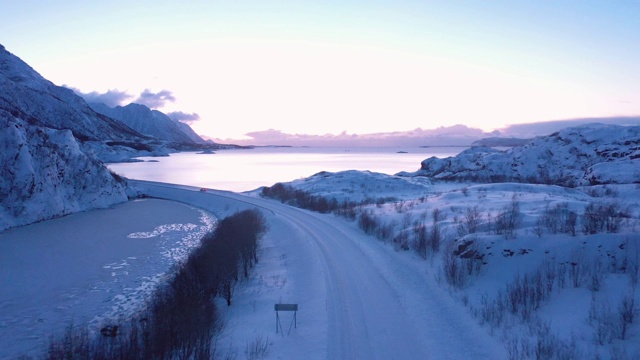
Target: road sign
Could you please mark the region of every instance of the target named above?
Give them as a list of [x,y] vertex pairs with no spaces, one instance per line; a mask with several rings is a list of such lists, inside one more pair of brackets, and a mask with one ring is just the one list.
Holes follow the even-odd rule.
[[298,304],[276,304],[274,305],[275,311],[298,311]]
[[289,334],[292,326],[297,327],[297,318],[298,304],[275,304],[274,309],[276,312],[276,333],[280,332],[284,335],[281,323],[280,322],[279,311],[292,311],[294,312],[291,324],[290,325],[288,333]]

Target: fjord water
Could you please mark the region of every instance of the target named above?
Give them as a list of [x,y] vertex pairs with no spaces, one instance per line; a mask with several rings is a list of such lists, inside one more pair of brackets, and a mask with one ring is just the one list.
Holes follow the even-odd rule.
[[263,147],[251,149],[218,150],[215,154],[200,154],[193,152],[175,153],[168,157],[142,157],[143,162],[108,164],[109,168],[119,174],[128,178],[188,185],[240,192],[253,190],[263,186],[270,186],[278,182],[286,182],[310,176],[322,171],[336,172],[347,170],[368,170],[392,175],[401,171],[415,171],[419,169],[421,161],[432,156],[441,157],[455,156],[466,148],[462,147],[395,148],[322,148],[300,147]]

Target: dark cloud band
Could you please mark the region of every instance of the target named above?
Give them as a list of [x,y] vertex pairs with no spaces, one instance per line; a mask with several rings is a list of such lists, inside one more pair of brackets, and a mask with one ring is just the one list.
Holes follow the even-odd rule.
[[190,123],[196,121],[200,119],[200,116],[196,113],[187,113],[180,111],[174,111],[176,112],[172,112],[165,114],[172,119],[177,121],[181,121],[186,123]]
[[127,100],[133,97],[125,91],[121,91],[116,89],[109,90],[104,93],[100,93],[93,91],[88,93],[84,93],[78,89],[71,87],[67,87],[74,91],[78,95],[85,99],[86,103],[103,103],[110,107],[115,107],[120,105]]
[[174,102],[176,99],[169,90],[162,90],[156,93],[153,92],[149,89],[145,89],[136,100],[132,101],[135,103],[141,104],[153,109],[161,108],[168,102]]

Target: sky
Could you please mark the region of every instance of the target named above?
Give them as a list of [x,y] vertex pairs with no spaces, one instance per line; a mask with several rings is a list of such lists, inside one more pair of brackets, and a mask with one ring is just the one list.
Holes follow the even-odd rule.
[[509,1],[486,0],[450,1],[266,1],[184,1],[0,0],[0,43],[52,82],[75,89],[89,99],[101,101],[113,106],[139,102],[188,122],[197,133],[216,139],[247,139],[250,133],[282,132],[290,134],[360,134],[427,129],[462,124],[489,132],[513,124],[576,118],[640,116],[640,1],[623,0]]

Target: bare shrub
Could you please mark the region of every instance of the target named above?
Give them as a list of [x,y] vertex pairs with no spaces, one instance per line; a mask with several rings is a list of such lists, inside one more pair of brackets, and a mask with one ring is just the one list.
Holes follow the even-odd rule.
[[409,235],[407,231],[405,230],[401,230],[393,237],[392,241],[396,250],[409,250]]
[[589,312],[589,322],[594,328],[594,342],[599,345],[610,343],[614,340],[618,339],[623,340],[627,338],[629,327],[633,324],[636,308],[632,288],[630,292],[622,298],[620,302],[616,308],[612,307],[608,301],[592,297],[592,300]]
[[416,223],[413,228],[413,247],[417,254],[424,259],[428,258],[427,257],[427,252],[429,248],[428,243],[428,237],[427,230],[426,226],[422,223]]
[[394,230],[396,226],[396,223],[392,221],[387,223],[383,222],[382,221],[376,232],[376,236],[381,240],[386,241],[384,242],[391,240]]
[[247,360],[257,360],[266,358],[268,356],[270,344],[268,337],[263,337],[262,335],[258,335],[253,341],[247,343],[245,347],[245,351],[244,352]]
[[579,350],[575,338],[574,338],[569,342],[562,341],[559,337],[550,331],[550,327],[548,323],[545,323],[536,334],[537,337],[534,349],[535,358],[538,360],[555,359],[583,359],[583,355]]
[[459,260],[456,255],[454,255],[452,251],[446,251],[443,257],[443,270],[445,277],[446,281],[451,285],[457,287],[461,287],[463,284],[463,280],[464,280],[462,276],[463,272],[460,265]]
[[445,218],[440,209],[437,208],[432,211],[432,220],[433,222],[430,233],[429,231],[428,243],[433,253],[439,252],[443,239],[443,235],[440,226],[439,222]]
[[358,217],[358,225],[365,233],[370,235],[375,233],[375,232],[380,225],[380,222],[378,218],[376,218],[372,211],[367,211],[365,210],[360,213]]
[[504,300],[507,299],[502,292],[498,292],[498,293],[494,300],[489,298],[486,293],[481,296],[480,303],[480,307],[476,314],[479,318],[481,324],[489,324],[493,328],[500,326],[503,322],[505,318],[506,312],[506,304]]
[[570,234],[574,237],[576,234],[578,215],[569,209],[568,203],[561,203],[552,207],[548,206],[545,209],[543,213],[538,220],[537,225],[545,227],[550,234],[555,234],[560,232]]
[[433,253],[436,253],[440,251],[441,244],[443,239],[442,231],[440,230],[440,226],[436,223],[434,223],[434,224],[431,228],[429,233],[428,242],[430,248]]
[[542,216],[539,216],[536,220],[535,227],[534,225],[533,232],[539,237],[537,238],[541,238],[544,233],[544,221]]
[[464,216],[462,219],[458,221],[457,228],[459,236],[464,236],[468,234],[472,234],[477,232],[481,223],[482,219],[482,214],[479,209],[477,205],[473,207],[469,207],[465,209]]
[[51,339],[45,359],[89,359],[102,360],[117,359],[121,360],[134,359],[208,359],[213,357],[215,351],[212,347],[212,341],[215,333],[221,329],[213,297],[221,294],[230,305],[232,286],[241,274],[246,276],[246,271],[241,272],[237,269],[245,269],[257,262],[257,242],[267,229],[264,218],[258,210],[246,210],[222,219],[215,230],[202,238],[200,246],[190,253],[186,261],[178,266],[172,279],[157,289],[143,312],[132,317],[129,327],[118,326],[117,336],[92,338],[88,337],[84,329],[77,330],[70,327],[62,340]]
[[465,254],[471,254],[470,256],[460,255],[459,251],[455,248],[456,244],[452,242],[447,248],[443,257],[442,269],[446,280],[449,284],[459,288],[467,284],[469,280],[480,272],[482,264],[482,258],[475,255],[478,251],[473,248],[469,247],[465,250]]
[[504,208],[496,216],[494,220],[494,229],[496,234],[503,235],[507,239],[516,239],[516,231],[522,219],[522,215],[520,209],[520,203],[513,196],[511,203]]
[[620,325],[620,339],[625,340],[627,337],[627,333],[629,326],[633,324],[634,320],[635,308],[635,299],[632,292],[624,297],[619,305],[618,310],[618,314]]
[[593,296],[589,312],[589,322],[594,328],[594,332],[593,339],[595,344],[602,345],[610,342],[616,337],[615,335],[617,331],[618,324],[616,320],[614,312],[608,302],[599,301]]
[[532,274],[526,274],[522,276],[518,275],[512,283],[508,284],[506,293],[507,299],[507,305],[512,314],[520,316],[524,320],[530,319],[533,312],[539,308],[543,301],[547,300],[550,294],[547,290],[546,281],[546,277],[540,268]]
[[620,204],[616,202],[605,204],[599,204],[591,202],[585,208],[582,218],[582,227],[585,234],[594,234],[605,231],[611,233],[616,233],[620,231],[622,227],[623,220],[629,217],[628,210],[622,208]]
[[569,277],[571,284],[574,288],[578,288],[582,286],[590,275],[591,274],[590,267],[584,253],[580,251],[575,251],[572,253],[571,260],[567,264]]

